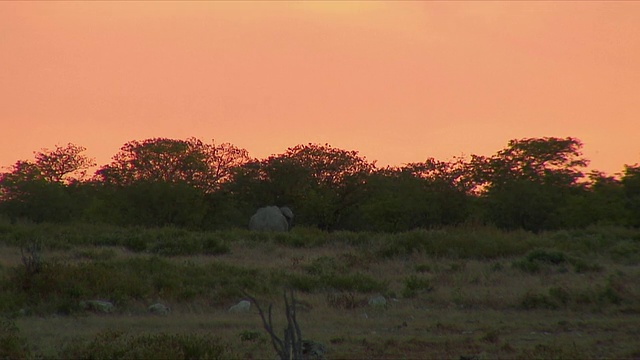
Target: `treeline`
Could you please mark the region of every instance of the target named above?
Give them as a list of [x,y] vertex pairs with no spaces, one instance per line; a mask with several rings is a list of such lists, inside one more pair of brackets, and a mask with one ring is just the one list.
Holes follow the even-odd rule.
[[582,144],[579,139],[546,137],[511,140],[504,149],[491,156],[476,155],[444,161],[429,158],[423,162],[380,168],[355,152],[317,144],[299,145],[265,159],[251,159],[246,151],[231,144],[204,143],[196,138],[181,140],[158,138],[126,143],[108,165],[102,166],[92,175],[86,173],[96,163],[84,154],[86,148],[72,144],[36,152],[34,161],[19,161],[0,175],[0,216],[13,221],[56,222],[96,222],[130,226],[171,226],[204,229],[221,229],[247,226],[249,217],[259,207],[272,204],[290,206],[294,211],[296,224],[328,230],[383,231],[393,232],[461,224],[486,224],[505,229],[523,229],[536,232],[551,229],[584,227],[594,224],[640,227],[640,165],[625,165],[621,176],[610,176],[598,171],[584,172],[588,162],[581,154]]

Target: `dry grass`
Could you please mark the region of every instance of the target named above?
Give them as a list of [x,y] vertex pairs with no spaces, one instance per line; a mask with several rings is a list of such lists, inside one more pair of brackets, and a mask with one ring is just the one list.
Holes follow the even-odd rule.
[[[439,359],[446,358],[507,359],[640,358],[640,281],[640,265],[618,262],[602,254],[583,255],[587,262],[599,264],[601,271],[577,272],[568,265],[545,265],[539,272],[526,272],[511,265],[523,259],[523,255],[483,260],[454,257],[434,257],[420,252],[381,258],[372,252],[379,244],[352,245],[338,241],[310,248],[284,246],[272,241],[262,242],[241,239],[229,242],[230,253],[216,256],[180,256],[168,258],[177,265],[186,262],[200,266],[215,263],[224,263],[236,266],[303,274],[321,258],[331,258],[351,272],[359,272],[386,283],[385,297],[389,300],[387,308],[373,308],[362,303],[377,293],[343,293],[353,297],[353,307],[339,306],[330,302],[328,295],[336,292],[329,289],[310,293],[298,292],[298,298],[306,307],[297,314],[304,337],[324,343],[329,350],[327,357],[337,359]],[[22,334],[27,335],[32,351],[52,356],[63,345],[79,337],[88,339],[105,330],[122,330],[134,333],[207,333],[220,336],[245,358],[273,358],[274,354],[256,311],[244,314],[231,314],[225,310],[240,298],[220,302],[215,299],[196,298],[186,303],[159,298],[147,300],[169,302],[173,311],[165,317],[146,314],[146,301],[131,302],[124,310],[105,315],[85,313],[72,316],[18,316],[16,323]],[[131,252],[119,247],[84,247],[44,253],[44,257],[70,262],[92,261],[96,257],[109,261],[149,255]],[[278,289],[271,294],[257,297],[264,304],[273,303],[276,326],[284,328],[283,304]],[[20,265],[20,252],[15,247],[1,248],[0,264],[6,268]],[[430,286],[407,293],[407,281],[409,277],[427,282]]]

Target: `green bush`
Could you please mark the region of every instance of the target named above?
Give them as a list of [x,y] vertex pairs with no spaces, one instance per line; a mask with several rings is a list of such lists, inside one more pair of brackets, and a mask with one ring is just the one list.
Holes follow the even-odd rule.
[[280,272],[273,276],[281,280],[287,285],[297,290],[305,292],[310,292],[326,290],[348,291],[352,291],[364,293],[381,292],[387,290],[387,284],[368,275],[359,273],[351,274],[314,275],[304,274],[290,274]]
[[404,287],[402,291],[402,296],[405,298],[411,298],[416,297],[419,293],[433,291],[433,286],[430,280],[426,278],[413,275],[411,275],[404,280]]
[[532,273],[536,273],[545,268],[554,267],[561,271],[566,269],[559,266],[563,265],[569,259],[563,252],[543,249],[537,249],[530,252],[521,260],[513,261],[512,266],[522,271]]
[[514,261],[512,266],[522,271],[532,273],[536,273],[545,269],[549,270],[552,269],[559,272],[563,272],[568,271],[567,265],[571,265],[575,273],[597,272],[602,271],[603,267],[594,262],[590,262],[582,258],[567,255],[561,251],[541,249],[537,249],[528,253],[523,259]]
[[21,336],[18,329],[13,322],[5,319],[6,320],[0,320],[0,359],[22,359],[31,358],[31,354],[25,338]]
[[258,270],[217,263],[198,265],[190,263],[177,264],[159,257],[138,257],[122,260],[71,263],[59,262],[45,262],[40,271],[33,273],[27,271],[21,266],[5,270],[8,274],[0,279],[0,311],[14,311],[22,306],[28,305],[37,313],[72,313],[81,310],[79,304],[81,300],[96,299],[109,300],[117,306],[125,305],[132,301],[159,297],[181,301],[190,301],[197,297],[208,297],[222,303],[241,295],[243,288],[258,293],[268,293],[271,285],[268,278],[263,278]]
[[234,354],[229,345],[225,343],[219,338],[202,334],[169,334],[165,333],[141,335],[131,335],[118,331],[108,331],[97,334],[93,339],[86,341],[80,341],[63,347],[59,353],[60,358],[77,359],[178,359],[236,359],[239,354]]
[[550,296],[545,294],[538,294],[530,292],[527,292],[523,297],[520,303],[521,307],[528,310],[533,309],[558,309],[560,305],[557,301]]

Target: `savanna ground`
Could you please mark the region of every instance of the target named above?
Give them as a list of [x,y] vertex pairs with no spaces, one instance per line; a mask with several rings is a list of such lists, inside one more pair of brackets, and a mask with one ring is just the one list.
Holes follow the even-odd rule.
[[[285,324],[282,289],[293,288],[300,305],[296,314],[304,338],[325,344],[327,359],[555,359],[640,358],[640,230],[606,227],[543,233],[507,232],[485,227],[450,228],[391,234],[338,232],[328,233],[300,227],[287,234],[255,233],[246,231],[200,232],[169,228],[151,229],[88,225],[12,224],[0,223],[0,358],[232,358],[275,359],[275,352],[254,306],[248,313],[229,313],[228,308],[244,298],[243,291],[255,296],[264,308],[273,303],[273,319],[279,335]],[[83,309],[81,301],[101,299],[116,305],[111,313]],[[172,307],[168,315],[153,315],[146,308],[159,302]],[[387,306],[368,305],[368,299],[381,294],[387,299]]]

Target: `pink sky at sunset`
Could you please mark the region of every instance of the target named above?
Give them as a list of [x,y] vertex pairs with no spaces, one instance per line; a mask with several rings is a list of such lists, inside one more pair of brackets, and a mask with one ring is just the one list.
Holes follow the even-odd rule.
[[0,166],[10,166],[18,160],[33,160],[33,151],[72,143],[87,147],[87,154],[104,166],[127,141],[161,137],[183,139],[194,136],[206,142],[229,142],[248,151],[252,157],[263,158],[302,143],[327,143],[346,150],[354,150],[381,166],[474,154],[490,156],[504,147],[510,139],[548,136],[580,138],[591,167],[611,174],[622,171],[624,164],[640,163],[640,2],[279,2],[0,2]]

